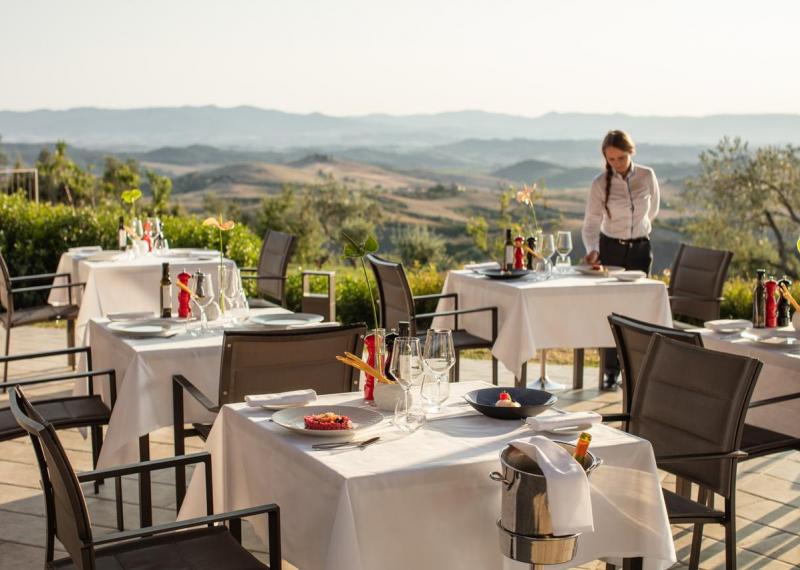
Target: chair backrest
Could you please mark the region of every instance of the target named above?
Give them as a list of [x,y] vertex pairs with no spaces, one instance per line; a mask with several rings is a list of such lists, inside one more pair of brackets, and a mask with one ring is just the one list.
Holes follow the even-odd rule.
[[671,275],[668,290],[670,296],[677,296],[683,298],[671,300],[671,307],[674,314],[705,321],[719,318],[720,302],[708,300],[720,297],[733,254],[729,251],[716,250],[681,244],[671,267]]
[[649,323],[612,313],[608,318],[612,331],[622,371],[623,381],[623,412],[629,412],[636,387],[639,374],[653,335],[658,334],[671,339],[702,347],[702,336],[698,333],[688,332]]
[[359,356],[363,351],[363,338],[366,333],[366,327],[363,323],[339,326],[335,325],[276,331],[225,331],[223,341],[223,353],[220,377],[219,405],[244,401],[245,395],[269,393],[308,388],[312,388],[321,394],[337,393],[358,390],[360,374],[357,370],[336,360],[336,356],[348,351]]
[[[54,534],[62,544],[79,570],[94,570],[95,566],[94,553],[91,547],[84,546],[92,543],[92,533],[88,511],[81,488],[75,473],[52,425],[42,418],[25,396],[20,387],[16,386],[10,392],[10,407],[17,422],[30,435],[38,461],[44,493],[48,523],[48,535]],[[48,559],[52,560],[52,553],[48,552]]]
[[0,253],[0,307],[6,311],[7,322],[10,322],[10,318],[13,311],[13,296],[11,293],[12,286],[8,267],[2,253]]
[[[759,361],[746,357],[709,350],[654,334],[641,370],[638,385],[634,394],[628,430],[632,433],[650,441],[657,458],[671,455],[728,453],[739,450],[748,406],[762,365]],[[729,499],[735,487],[736,460],[724,459],[671,463],[665,466],[670,472],[695,482]]]
[[379,293],[381,326],[387,330],[399,328],[399,321],[410,322],[412,335],[417,333],[414,321],[415,309],[412,293],[402,264],[386,260],[374,255],[370,254],[366,256],[372,268],[376,281]]
[[[294,235],[267,229],[262,246],[258,263],[258,275],[286,276],[288,266],[294,248],[295,240]],[[257,289],[260,294],[266,295],[283,303],[285,291],[285,281],[277,279],[259,279],[257,283]]]

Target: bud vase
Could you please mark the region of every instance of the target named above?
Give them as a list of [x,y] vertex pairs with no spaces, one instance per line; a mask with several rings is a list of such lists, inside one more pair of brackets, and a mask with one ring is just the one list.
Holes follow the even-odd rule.
[[[364,343],[367,349],[368,356],[366,363],[382,372],[385,366],[385,329],[372,329],[366,336]],[[374,396],[375,378],[371,375],[365,373],[364,397],[366,401],[374,401]]]

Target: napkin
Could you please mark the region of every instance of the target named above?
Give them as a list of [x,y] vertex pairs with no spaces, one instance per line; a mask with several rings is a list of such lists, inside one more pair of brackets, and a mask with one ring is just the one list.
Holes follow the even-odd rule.
[[537,462],[546,479],[548,506],[550,511],[554,535],[560,536],[593,531],[593,516],[588,478],[582,466],[563,448],[556,443],[542,436],[531,437],[512,441],[511,445]]
[[270,394],[252,395],[246,395],[245,399],[248,405],[252,407],[257,407],[267,405],[275,406],[280,405],[305,404],[317,400],[317,395],[314,389],[304,389],[302,390],[290,391]]
[[500,267],[499,263],[495,262],[483,262],[481,263],[465,264],[464,267],[465,270],[473,270],[494,269],[499,269]]
[[599,413],[590,411],[584,411],[582,412],[573,412],[564,414],[530,417],[526,418],[526,424],[536,431],[550,431],[556,428],[570,427],[574,426],[601,423],[602,417]]

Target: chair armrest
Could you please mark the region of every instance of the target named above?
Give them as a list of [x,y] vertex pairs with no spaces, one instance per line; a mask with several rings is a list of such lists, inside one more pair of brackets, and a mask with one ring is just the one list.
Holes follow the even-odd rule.
[[701,453],[663,456],[655,458],[657,464],[681,463],[695,461],[706,461],[730,459],[744,459],[749,455],[743,451],[737,450],[726,453]]
[[3,384],[3,387],[34,385],[58,381],[74,379],[87,378],[92,382],[96,376],[100,376],[104,375],[115,376],[115,369],[102,370],[73,373],[47,377],[28,379],[16,381],[10,381]]
[[424,318],[427,318],[443,316],[450,316],[489,311],[496,315],[497,311],[497,307],[480,307],[482,308],[463,309],[439,312],[419,314],[412,317],[416,320]]
[[86,346],[74,347],[56,350],[21,354],[9,356],[0,356],[0,363],[17,361],[29,359],[42,358],[62,355],[73,354],[84,352],[90,355],[90,347]]
[[197,453],[141,462],[85,472],[77,474],[78,481],[82,483],[128,475],[132,475],[150,472],[158,470],[198,463],[211,463],[211,455],[207,452],[197,452]]
[[13,294],[28,292],[41,291],[55,289],[67,288],[80,287],[84,287],[86,283],[69,283],[65,284],[61,284],[57,285],[53,284],[19,288],[9,290]]
[[186,378],[182,375],[178,374],[173,376],[173,383],[178,385],[182,388],[208,411],[216,413],[219,412],[220,407],[211,401],[197,388]]
[[725,297],[712,297],[698,296],[676,295],[670,295],[668,300],[684,300],[688,301],[711,302],[721,302],[725,300]]
[[285,281],[287,279],[285,276],[271,275],[241,275],[241,279],[246,280],[281,280]]
[[58,277],[64,277],[71,278],[71,273],[47,273],[45,274],[29,275],[12,277],[8,280],[13,283],[15,282],[32,281],[48,279],[54,279]]
[[790,394],[787,394],[770,398],[767,398],[753,402],[751,402],[749,406],[750,408],[763,406],[796,399],[800,398],[800,393],[794,393]]
[[438,294],[431,294],[414,296],[412,297],[415,302],[420,301],[438,299],[449,298],[453,298],[458,299],[458,293],[440,293]]
[[[158,525],[111,534],[92,541],[93,546],[98,546],[127,540],[176,531],[189,528],[253,516],[266,513],[279,515],[279,507],[275,504],[269,504],[260,506],[224,513]],[[279,550],[279,545],[269,544],[271,554],[274,547]],[[279,524],[279,520],[275,520],[275,524]]]
[[630,414],[626,413],[613,413],[611,414],[602,414],[601,423],[611,422],[624,422],[630,420]]

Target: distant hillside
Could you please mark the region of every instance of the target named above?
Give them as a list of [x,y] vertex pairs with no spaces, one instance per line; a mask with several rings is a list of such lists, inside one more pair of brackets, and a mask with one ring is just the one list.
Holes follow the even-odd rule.
[[239,147],[245,149],[284,149],[301,146],[367,147],[396,145],[414,147],[444,145],[467,139],[518,138],[545,140],[599,140],[606,131],[616,128],[629,130],[638,142],[679,145],[710,145],[724,136],[740,136],[753,144],[800,143],[800,115],[719,115],[703,117],[664,117],[567,113],[551,113],[535,118],[476,111],[466,111],[404,116],[375,115],[336,117],[316,113],[296,114],[245,106],[230,108],[208,106],[129,109],[78,108],[60,111],[42,110],[20,112],[0,110],[0,135],[11,142],[29,142],[65,139],[81,146],[115,148],[141,151],[163,146],[211,145],[217,147]]

